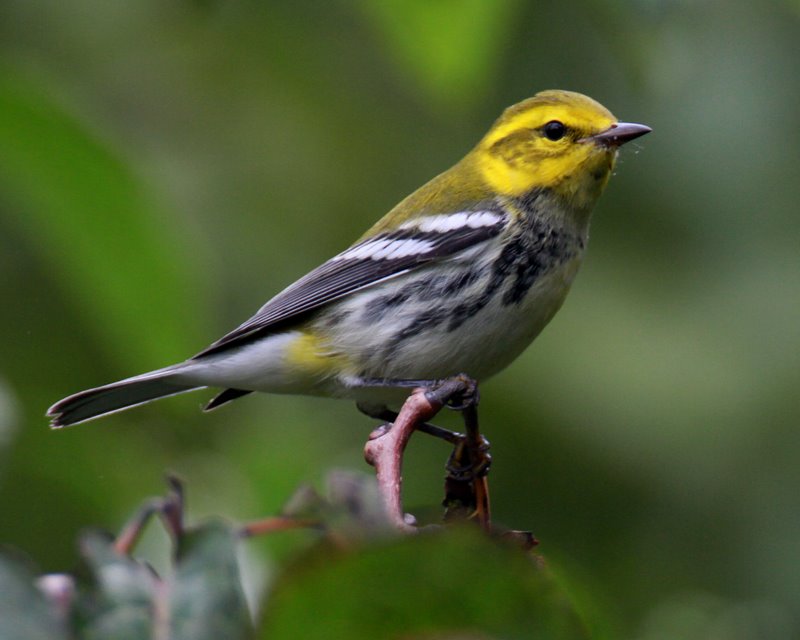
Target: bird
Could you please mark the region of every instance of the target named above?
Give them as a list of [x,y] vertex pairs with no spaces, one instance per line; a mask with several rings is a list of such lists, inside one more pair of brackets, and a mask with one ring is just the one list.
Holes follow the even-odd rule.
[[618,121],[607,108],[585,95],[565,90],[547,90],[505,109],[476,146],[454,165],[403,199],[354,243],[274,296],[244,323],[183,362],[70,395],[52,405],[47,413],[53,428],[75,425],[157,399],[209,387],[221,390],[205,407],[209,411],[252,392],[295,394],[347,398],[369,407],[401,403],[412,386],[464,374],[480,383],[505,368],[523,352],[561,308],[585,253],[592,210],[611,176],[620,146],[652,131],[647,125]]

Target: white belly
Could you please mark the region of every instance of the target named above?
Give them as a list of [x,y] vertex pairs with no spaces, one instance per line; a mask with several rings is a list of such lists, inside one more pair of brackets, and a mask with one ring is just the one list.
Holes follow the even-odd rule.
[[[569,289],[580,262],[579,256],[539,276],[521,300],[513,303],[503,302],[503,288],[482,308],[455,328],[451,324],[449,312],[461,299],[476,295],[486,283],[481,280],[457,298],[425,301],[411,300],[372,322],[365,318],[362,330],[356,333],[349,331],[336,334],[331,344],[333,352],[346,354],[354,365],[351,375],[364,378],[397,379],[438,379],[464,373],[478,380],[483,380],[504,368],[518,356],[542,330],[560,307]],[[354,295],[340,306],[340,311],[350,313],[352,317],[364,316],[367,301],[375,297],[376,291]],[[421,322],[418,329],[398,340],[397,335],[404,327],[412,329],[421,312],[428,307],[432,310],[431,323]],[[388,283],[383,288],[389,290],[397,284]]]

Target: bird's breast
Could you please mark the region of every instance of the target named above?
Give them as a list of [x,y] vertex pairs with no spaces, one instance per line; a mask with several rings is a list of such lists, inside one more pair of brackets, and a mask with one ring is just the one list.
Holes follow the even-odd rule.
[[583,238],[543,225],[538,226],[493,239],[479,251],[467,251],[450,259],[413,271],[347,298],[321,317],[320,322],[329,322],[325,332],[329,335],[331,352],[344,355],[351,364],[349,374],[356,377],[391,379],[436,379],[464,373],[481,380],[501,370],[520,354],[540,332],[561,306],[582,258]]

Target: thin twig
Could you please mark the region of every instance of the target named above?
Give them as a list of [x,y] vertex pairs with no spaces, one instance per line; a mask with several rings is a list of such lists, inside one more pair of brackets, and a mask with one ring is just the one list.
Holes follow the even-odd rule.
[[133,549],[136,545],[145,527],[154,514],[161,512],[165,501],[163,498],[153,498],[144,503],[124,526],[115,539],[113,545],[116,552],[122,555],[130,555]]
[[282,531],[306,528],[319,528],[322,524],[318,519],[310,519],[296,518],[284,516],[275,516],[261,519],[244,525],[240,528],[239,533],[240,537],[252,537]]
[[462,414],[464,418],[466,434],[466,444],[469,451],[469,461],[471,465],[472,484],[475,501],[475,518],[485,531],[489,531],[491,527],[490,505],[488,485],[488,475],[491,459],[488,453],[488,442],[481,436],[478,425],[477,408],[474,404],[470,404],[463,409]]

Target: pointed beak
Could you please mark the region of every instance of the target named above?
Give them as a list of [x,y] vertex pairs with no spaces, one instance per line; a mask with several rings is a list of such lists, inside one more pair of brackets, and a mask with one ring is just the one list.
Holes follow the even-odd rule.
[[611,147],[618,147],[634,139],[644,135],[652,131],[651,127],[641,124],[619,122],[611,125],[607,130],[583,139],[586,141],[592,141],[596,143]]

